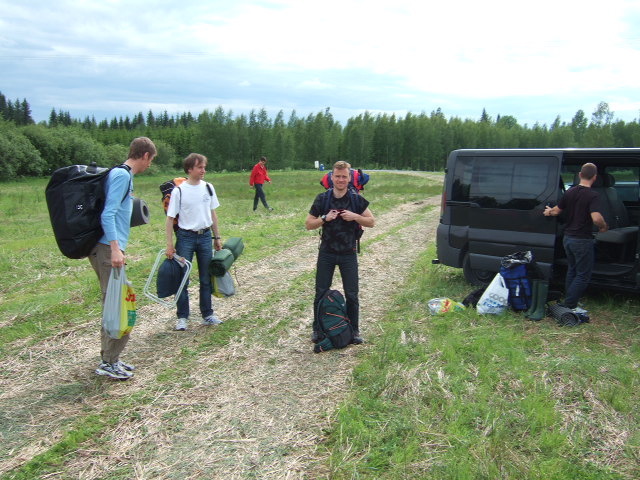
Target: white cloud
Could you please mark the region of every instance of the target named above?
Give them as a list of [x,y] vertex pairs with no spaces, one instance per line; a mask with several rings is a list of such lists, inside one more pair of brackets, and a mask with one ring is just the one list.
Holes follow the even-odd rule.
[[153,7],[141,0],[99,2],[63,0],[54,3],[34,0],[20,3],[0,0],[0,70],[10,73],[3,79],[2,92],[34,100],[32,92],[46,92],[46,98],[64,102],[55,106],[107,104],[119,99],[144,105],[194,105],[194,113],[214,100],[238,110],[247,106],[276,105],[300,109],[331,106],[333,111],[419,111],[458,106],[475,111],[485,106],[510,104],[520,112],[500,112],[522,118],[522,112],[550,108],[546,122],[552,121],[563,101],[571,111],[594,108],[598,101],[611,101],[612,111],[629,112],[636,109],[634,99],[639,97],[636,68],[640,61],[640,6],[632,0],[610,0],[606,2],[540,0],[534,4],[501,0],[445,2],[330,0],[321,3],[302,0],[263,0],[155,2]]
[[334,86],[328,83],[323,82],[318,79],[311,80],[307,80],[303,81],[299,84],[299,87],[306,89],[323,90],[333,88]]

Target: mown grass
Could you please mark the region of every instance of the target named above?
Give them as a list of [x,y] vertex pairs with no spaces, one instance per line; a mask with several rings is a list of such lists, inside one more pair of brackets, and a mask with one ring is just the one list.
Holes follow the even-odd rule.
[[[538,323],[527,322],[517,315],[479,316],[473,311],[439,316],[428,315],[426,303],[431,298],[445,296],[461,300],[470,290],[459,271],[429,264],[435,253],[432,247],[420,257],[402,292],[392,303],[382,329],[355,370],[351,394],[336,414],[334,427],[327,435],[330,478],[420,479],[465,478],[615,479],[640,477],[640,430],[638,426],[640,350],[638,319],[640,304],[635,297],[592,293],[587,300],[593,323],[572,329],[561,329],[548,319]],[[29,199],[37,199],[36,181],[6,185],[8,192],[0,201],[3,228],[0,240],[0,267],[3,273],[0,296],[0,358],[12,352],[10,342],[19,339],[33,343],[93,318],[99,323],[98,286],[88,262],[64,259],[53,243],[43,198],[40,205],[28,206]],[[219,211],[224,236],[242,235],[248,248],[239,261],[253,261],[283,249],[292,240],[311,233],[298,229],[317,190],[317,172],[283,172],[266,191],[276,212],[251,214],[252,193],[243,175],[229,174],[211,176],[223,204]],[[199,356],[232,340],[244,322],[234,322],[182,349],[172,371],[159,372],[156,384],[127,399],[106,398],[99,411],[86,406],[70,419],[61,439],[45,452],[1,478],[39,478],[58,471],[79,449],[100,448],[98,442],[162,391],[182,386],[179,371],[191,371]],[[129,272],[137,286],[143,283],[157,250],[164,246],[157,185],[171,175],[136,178],[136,191],[152,208],[152,224],[133,231]],[[366,190],[377,214],[398,204],[439,192],[439,186],[427,187],[422,178],[379,174],[384,180]],[[246,315],[259,326],[270,320],[259,315],[281,298],[274,294]],[[311,283],[309,273],[295,280],[291,290],[299,293]],[[272,342],[287,324],[276,325],[262,341]],[[134,473],[125,466],[111,478],[131,478]],[[71,390],[60,395],[82,396],[84,392]],[[292,307],[296,311],[309,307],[301,301]],[[292,183],[306,194],[293,193]]]
[[[2,227],[0,238],[0,359],[11,349],[11,343],[22,338],[33,343],[60,331],[64,331],[100,315],[100,294],[95,275],[87,260],[66,259],[58,250],[51,230],[44,192],[48,179],[30,179],[3,183],[3,194],[0,198],[0,223]],[[280,251],[303,236],[318,234],[304,230],[304,219],[315,196],[323,190],[319,183],[322,174],[316,171],[271,172],[273,183],[265,186],[268,202],[276,209],[269,213],[260,205],[258,212],[252,212],[253,190],[248,186],[248,173],[208,173],[206,179],[214,185],[221,204],[218,213],[222,237],[241,236],[246,249],[238,264],[255,261]],[[149,204],[151,224],[132,229],[127,261],[128,276],[141,291],[158,251],[165,246],[164,227],[165,216],[161,206],[158,185],[170,178],[185,175],[177,171],[162,174],[142,175],[135,177],[135,194]],[[436,182],[430,182],[423,178],[377,171],[365,192],[366,197],[374,204],[374,213],[383,213],[400,203],[440,193],[442,187]],[[139,302],[144,305],[146,298],[139,294]]]
[[355,369],[352,394],[337,412],[335,427],[328,434],[331,478],[415,479],[476,479],[480,478],[583,479],[639,478],[640,474],[640,437],[637,412],[640,407],[640,363],[638,333],[639,302],[635,298],[608,295],[590,296],[589,305],[594,322],[573,329],[559,328],[550,318],[534,324],[513,313],[497,316],[479,316],[473,309],[458,313],[430,316],[426,303],[431,298],[446,296],[460,300],[470,291],[459,271],[429,264],[435,253],[432,247],[420,258],[407,285],[388,313],[383,332],[375,348]]

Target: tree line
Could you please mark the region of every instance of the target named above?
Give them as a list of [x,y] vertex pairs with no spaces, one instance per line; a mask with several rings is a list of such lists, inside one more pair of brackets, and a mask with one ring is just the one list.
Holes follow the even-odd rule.
[[344,126],[334,119],[329,108],[302,118],[294,110],[286,117],[282,110],[272,119],[264,109],[236,115],[219,107],[213,111],[205,110],[195,117],[189,112],[177,114],[148,112],[96,122],[95,118],[73,119],[68,111],[52,110],[48,121],[34,124],[27,100],[8,102],[0,93],[0,166],[11,175],[45,175],[62,166],[94,162],[107,166],[121,162],[126,156],[131,139],[137,136],[148,136],[157,144],[159,152],[155,168],[179,167],[182,158],[194,151],[208,156],[210,170],[247,171],[263,154],[268,157],[272,169],[296,169],[313,168],[315,161],[329,166],[337,160],[345,160],[360,168],[443,170],[449,151],[463,148],[640,147],[640,125],[637,119],[630,122],[615,119],[606,102],[601,102],[589,118],[583,110],[578,110],[570,122],[562,122],[559,115],[552,124],[520,125],[515,117],[507,115],[493,118],[484,110],[478,119],[447,118],[439,108],[429,113],[398,115],[364,113],[349,118]]

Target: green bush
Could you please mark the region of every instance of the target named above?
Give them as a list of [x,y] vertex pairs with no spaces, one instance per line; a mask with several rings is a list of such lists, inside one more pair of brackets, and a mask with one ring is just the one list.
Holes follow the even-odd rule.
[[18,176],[27,176],[42,175],[46,169],[46,163],[41,156],[39,152],[28,139],[15,127],[7,122],[0,122],[0,167],[5,177]]

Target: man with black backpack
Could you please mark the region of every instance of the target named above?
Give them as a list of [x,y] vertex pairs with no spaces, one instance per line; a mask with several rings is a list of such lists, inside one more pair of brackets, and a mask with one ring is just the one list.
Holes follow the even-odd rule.
[[[130,226],[133,204],[133,176],[146,170],[151,164],[157,153],[155,145],[148,137],[138,137],[131,142],[128,158],[120,168],[113,168],[109,173],[105,183],[106,197],[104,208],[101,215],[101,223],[104,233],[98,242],[89,254],[89,260],[98,277],[102,293],[102,300],[104,305],[111,269],[125,266],[125,253],[129,238]],[[122,380],[126,380],[133,376],[134,367],[119,360],[119,358],[129,339],[129,334],[125,334],[119,339],[111,338],[103,327],[101,334],[101,363],[96,370],[96,374]]]
[[354,330],[353,344],[364,343],[359,331],[359,284],[357,250],[357,243],[363,227],[373,228],[375,220],[369,208],[369,202],[356,191],[348,189],[351,176],[350,164],[343,161],[337,161],[334,166],[332,175],[333,187],[317,196],[306,219],[305,226],[308,231],[323,228],[317,261],[315,289],[313,335],[312,339],[315,343],[320,335],[317,315],[318,305],[324,294],[330,289],[336,266],[340,269],[346,301],[347,316]]

